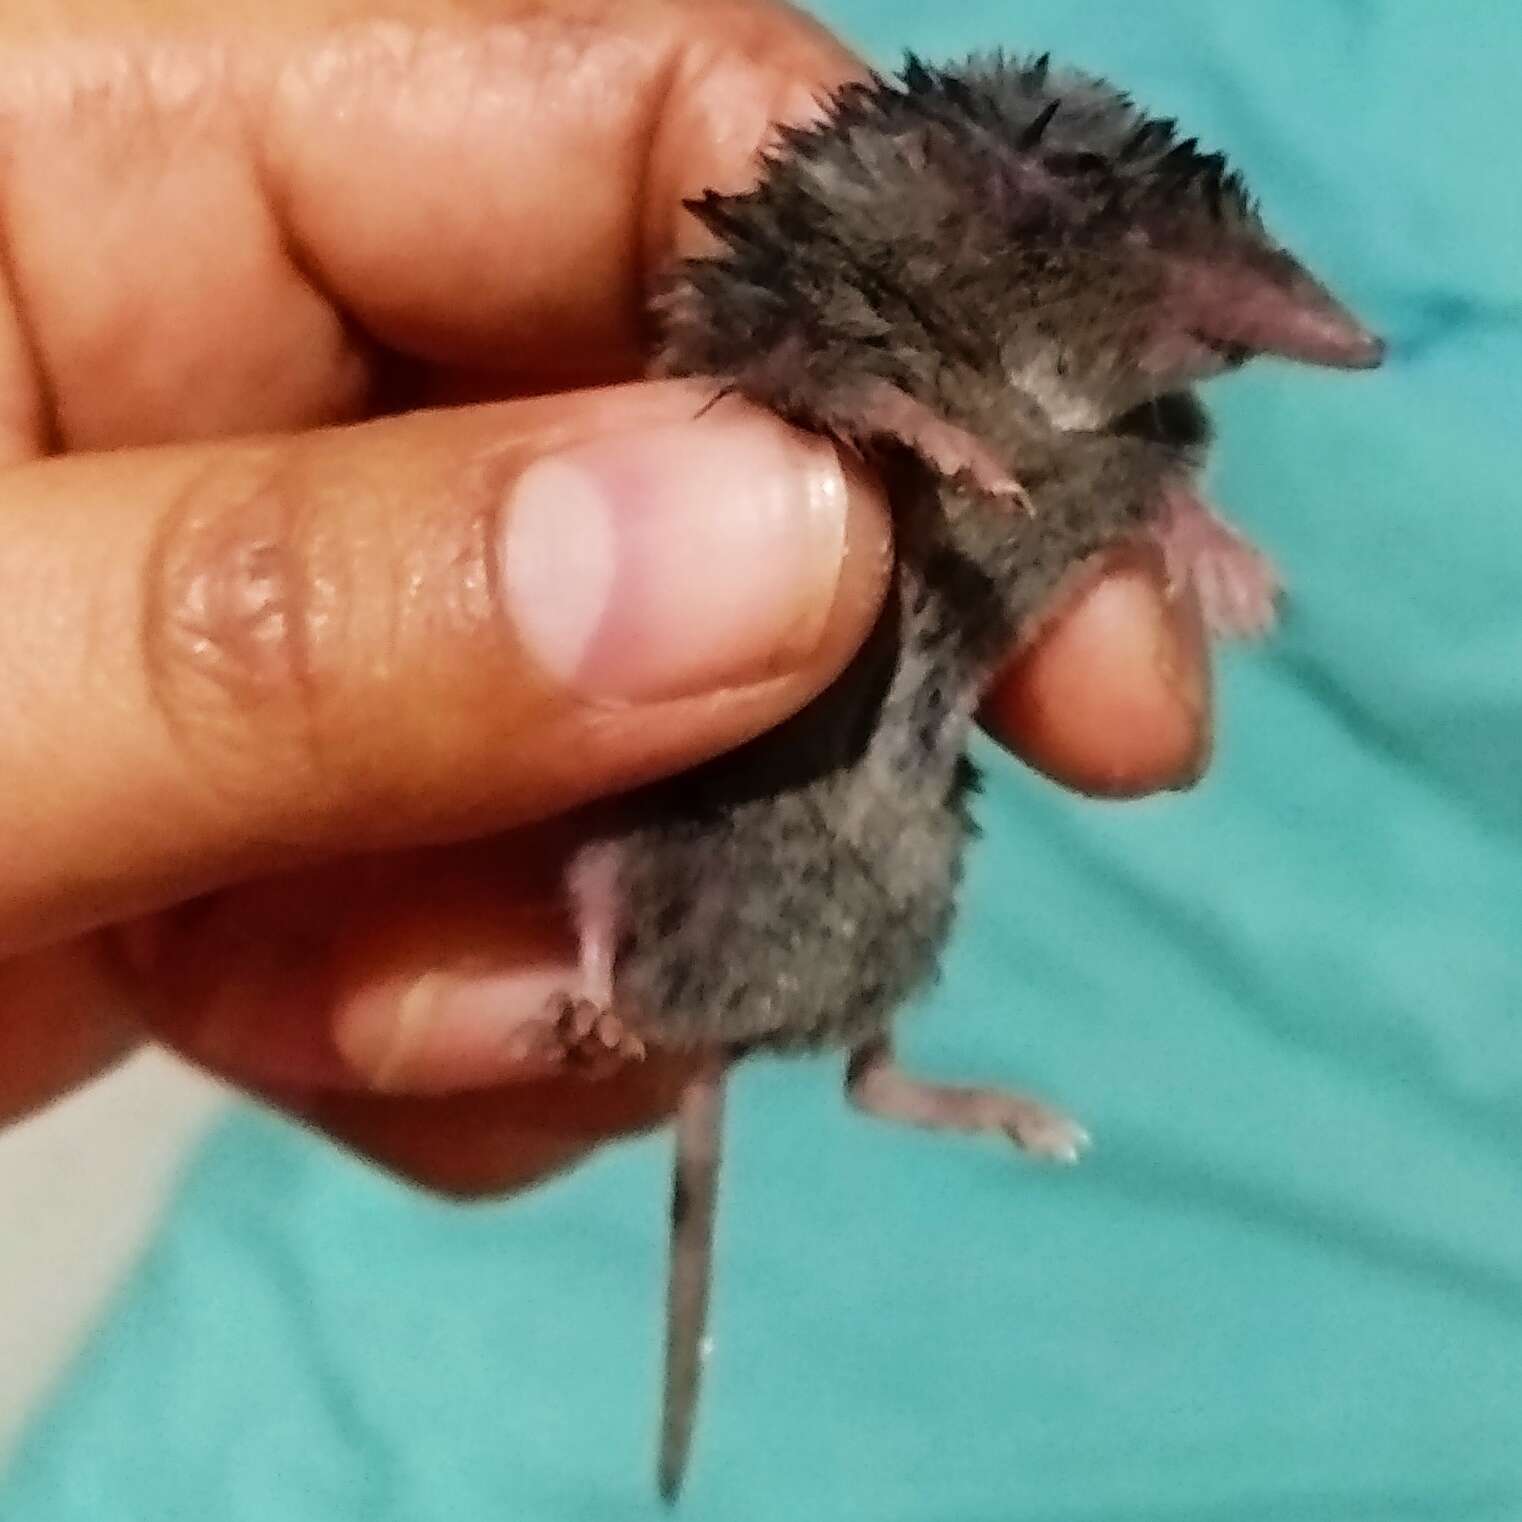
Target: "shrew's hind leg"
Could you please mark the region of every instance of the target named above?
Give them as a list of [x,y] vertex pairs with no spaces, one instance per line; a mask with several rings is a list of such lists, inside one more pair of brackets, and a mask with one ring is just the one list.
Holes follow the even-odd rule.
[[606,1077],[647,1056],[644,1041],[624,1024],[614,1007],[614,954],[620,923],[617,846],[609,842],[595,842],[580,849],[567,871],[566,888],[578,949],[579,993],[559,992],[550,999],[535,1034],[535,1048],[568,1071],[590,1079]]
[[930,1129],[1004,1134],[1031,1155],[1075,1164],[1090,1142],[1086,1131],[1069,1118],[1031,1098],[994,1089],[944,1085],[915,1078],[897,1067],[889,1041],[881,1038],[854,1049],[849,1060],[846,1086],[848,1098],[858,1109],[873,1116]]
[[1178,485],[1167,493],[1163,511],[1152,530],[1163,550],[1170,593],[1175,594],[1190,584],[1196,591],[1208,630],[1219,637],[1254,639],[1266,635],[1274,625],[1281,584],[1272,563],[1190,489]]

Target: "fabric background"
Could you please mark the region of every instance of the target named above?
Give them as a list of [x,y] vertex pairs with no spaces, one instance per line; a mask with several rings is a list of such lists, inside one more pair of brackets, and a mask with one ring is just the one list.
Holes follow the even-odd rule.
[[[852,1117],[838,1099],[838,1063],[754,1067],[737,1083],[709,1395],[684,1515],[707,1522],[1282,1522],[1517,1522],[1522,1508],[1522,502],[1516,481],[1522,374],[1522,200],[1516,98],[1522,71],[1522,10],[1507,0],[1263,0],[1254,6],[1210,0],[832,0],[821,11],[884,63],[909,44],[934,59],[984,45],[1045,48],[1114,76],[1236,157],[1283,236],[1395,343],[1392,364],[1372,379],[1264,369],[1217,388],[1217,497],[1281,559],[1294,601],[1275,645],[1222,660],[1219,764],[1197,793],[1124,809],[1070,801],[996,757],[962,923],[944,982],[907,1029],[907,1053],[927,1070],[1020,1081],[1073,1107],[1099,1140],[1077,1173],[1043,1173],[984,1143],[913,1136]],[[661,1140],[633,1146],[527,1201],[472,1211],[417,1199],[259,1116],[240,1116],[200,1156],[156,1245],[0,1487],[0,1515],[15,1522],[439,1522],[492,1517],[567,1522],[661,1517],[651,1478],[668,1151]]]

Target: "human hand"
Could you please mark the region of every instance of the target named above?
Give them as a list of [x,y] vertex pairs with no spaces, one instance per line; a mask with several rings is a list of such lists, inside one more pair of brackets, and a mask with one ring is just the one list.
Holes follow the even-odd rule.
[[[700,760],[777,722],[829,683],[872,624],[891,550],[879,491],[831,451],[736,403],[695,419],[702,398],[685,386],[637,384],[649,277],[697,235],[679,202],[702,188],[743,184],[770,120],[795,117],[859,66],[814,24],[763,0],[640,0],[636,3],[414,0],[406,21],[357,21],[355,4],[260,6],[256,28],[211,0],[95,0],[84,31],[77,0],[0,19],[0,101],[9,149],[1,199],[7,279],[0,311],[0,463],[6,472],[0,665],[12,700],[0,856],[0,1118],[17,1116],[97,1072],[148,1034],[413,1179],[458,1192],[498,1191],[565,1165],[597,1140],[660,1120],[682,1076],[663,1060],[593,1088],[534,1071],[510,1036],[572,963],[557,880],[582,804]],[[1031,763],[1085,791],[1127,793],[1193,780],[1208,749],[1208,669],[1194,609],[1165,599],[1158,566],[1118,561],[1012,669],[989,702],[989,727]],[[617,546],[603,564],[631,574],[591,575],[588,544]],[[533,505],[548,479],[560,512]],[[721,481],[728,511],[707,511]]]

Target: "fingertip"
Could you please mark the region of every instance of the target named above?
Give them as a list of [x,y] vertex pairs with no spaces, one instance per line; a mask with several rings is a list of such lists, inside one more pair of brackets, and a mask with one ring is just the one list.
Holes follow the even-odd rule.
[[334,1042],[357,1083],[376,1093],[442,1093],[509,1082],[526,1082],[551,1075],[562,1063],[543,1034],[545,1017],[555,993],[575,984],[575,967],[542,962],[491,973],[431,970],[403,982],[366,987],[339,1005],[335,1013]]
[[1068,788],[1094,797],[1128,798],[1194,786],[1207,768],[1213,746],[1210,655],[1198,604],[1191,592],[1170,595],[1160,557],[1141,548],[1110,556],[1102,570],[999,677],[986,700],[983,719],[989,732],[1035,769]]

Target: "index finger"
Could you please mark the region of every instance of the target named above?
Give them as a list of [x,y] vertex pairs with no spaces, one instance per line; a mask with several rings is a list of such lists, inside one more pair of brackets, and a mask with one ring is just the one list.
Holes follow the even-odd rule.
[[805,117],[815,100],[862,67],[822,29],[784,5],[735,0],[686,5],[679,0],[583,0],[557,6],[511,3],[493,25],[455,28],[348,27],[289,53],[274,75],[263,132],[268,184],[296,259],[371,335],[403,353],[448,366],[506,368],[540,383],[555,375],[582,381],[633,372],[640,364],[646,299],[652,277],[696,230],[680,204],[707,187],[734,188],[748,181],[774,122]]
[[770,0],[562,0],[456,0],[450,25],[396,21],[334,22],[342,0],[312,0],[299,15],[191,28],[168,7],[126,33],[34,24],[0,6],[0,117],[7,147],[0,219],[7,261],[0,311],[0,464],[60,449],[105,449],[318,426],[441,400],[484,399],[631,378],[641,370],[643,312],[654,275],[697,229],[680,202],[707,186],[736,187],[751,178],[773,118],[797,118],[858,65],[820,28]]

